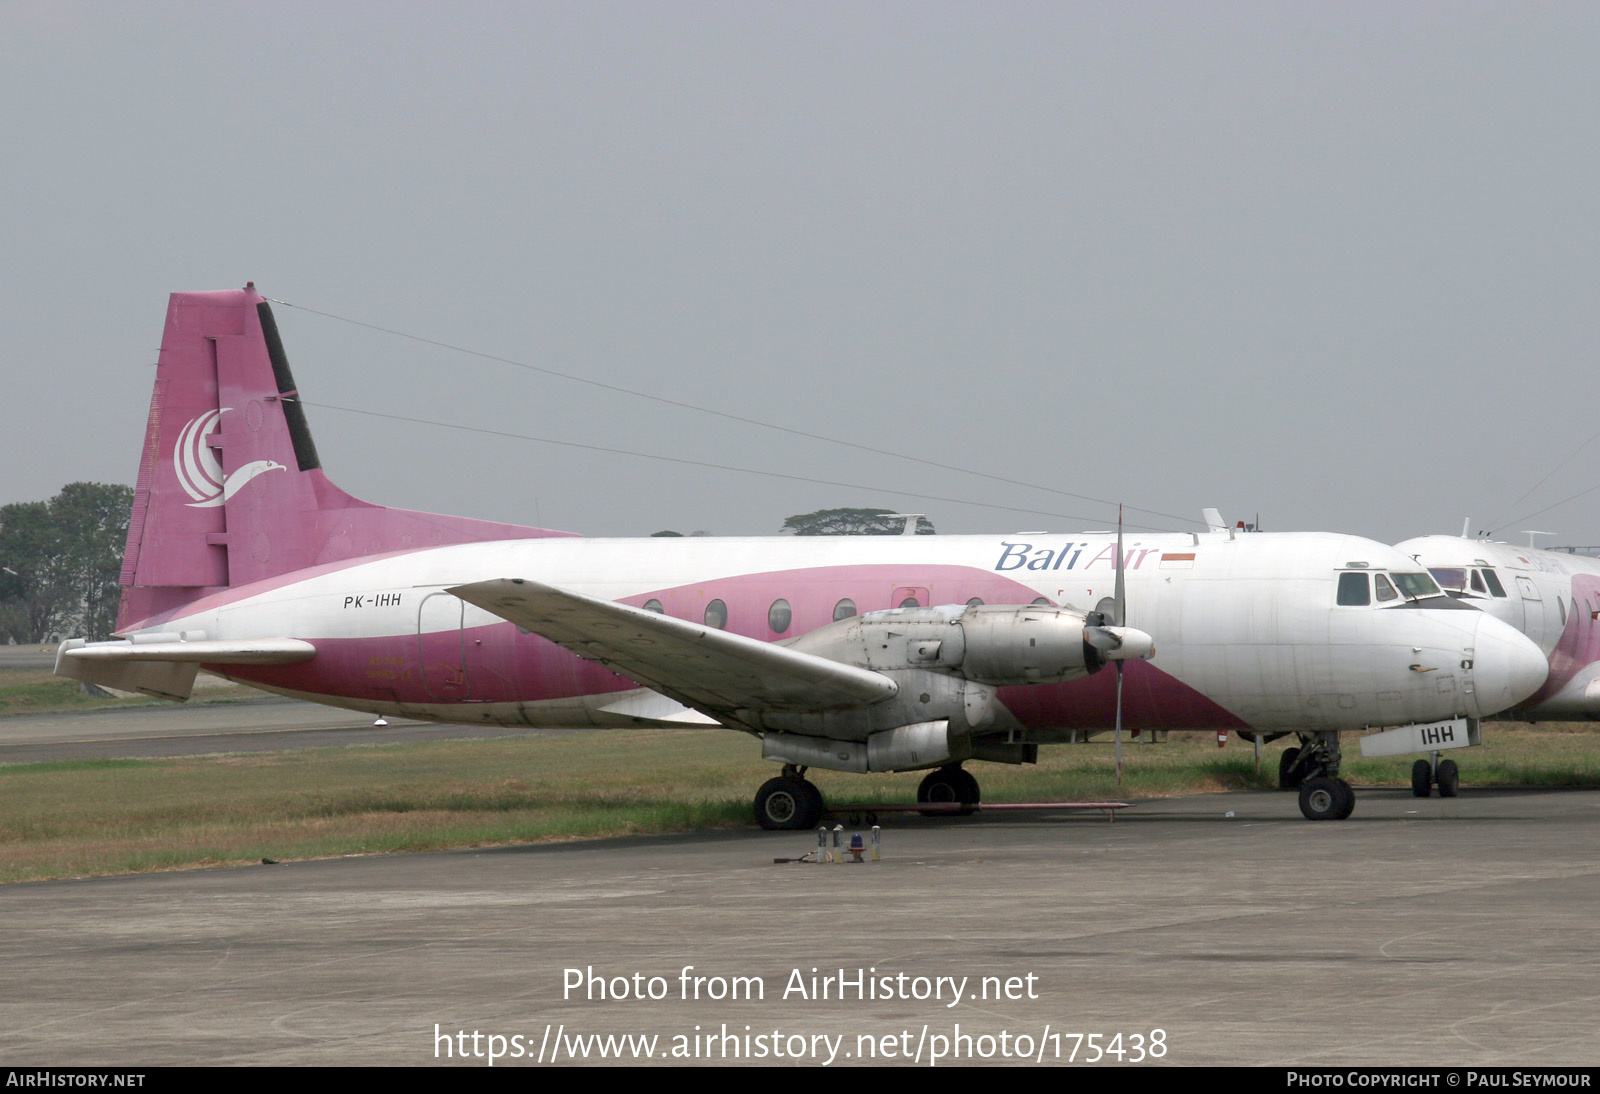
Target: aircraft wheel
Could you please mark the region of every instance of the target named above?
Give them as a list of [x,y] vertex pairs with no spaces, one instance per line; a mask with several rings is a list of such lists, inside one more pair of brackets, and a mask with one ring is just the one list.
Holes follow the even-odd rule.
[[1298,788],[1301,780],[1294,770],[1300,755],[1301,750],[1297,747],[1286,748],[1280,755],[1279,768],[1279,788],[1285,790]]
[[[918,788],[918,801],[925,803],[960,803],[966,805],[976,805],[980,800],[980,789],[976,778],[957,764],[937,769],[925,776]],[[956,815],[970,815],[974,810],[964,808]],[[940,814],[931,812],[923,815],[935,816]]]
[[1310,820],[1341,820],[1350,816],[1354,807],[1354,793],[1347,783],[1338,778],[1318,777],[1304,781],[1299,788],[1299,804],[1303,815]]
[[1430,796],[1433,779],[1433,773],[1431,763],[1426,759],[1419,759],[1414,763],[1411,773],[1411,784],[1413,795],[1419,798],[1426,798]]
[[812,828],[820,822],[824,809],[823,800],[819,790],[806,779],[794,776],[781,776],[769,780],[760,787],[754,799],[755,818],[760,827],[769,830],[796,830]]
[[1452,798],[1457,796],[1459,785],[1459,768],[1455,761],[1447,759],[1440,762],[1437,773],[1437,780],[1440,798]]
[[1356,802],[1355,794],[1352,787],[1342,778],[1332,777],[1330,781],[1334,782],[1341,796],[1341,802],[1334,819],[1343,820],[1352,815]]

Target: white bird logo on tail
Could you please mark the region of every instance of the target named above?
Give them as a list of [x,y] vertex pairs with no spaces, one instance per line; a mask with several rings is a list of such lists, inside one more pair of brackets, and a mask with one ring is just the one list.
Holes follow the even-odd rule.
[[216,429],[222,413],[232,408],[221,408],[201,415],[186,424],[174,448],[174,465],[180,486],[194,500],[189,507],[212,507],[222,505],[258,475],[274,470],[286,470],[286,466],[271,460],[257,460],[239,467],[231,475],[225,475],[211,447],[204,442],[204,437]]

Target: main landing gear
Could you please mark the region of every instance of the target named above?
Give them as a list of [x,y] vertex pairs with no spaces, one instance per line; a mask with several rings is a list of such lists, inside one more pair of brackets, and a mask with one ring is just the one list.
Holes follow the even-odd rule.
[[1420,798],[1429,797],[1433,786],[1437,786],[1440,798],[1450,798],[1458,795],[1460,777],[1458,765],[1451,759],[1439,760],[1439,752],[1433,752],[1430,759],[1418,759],[1412,767],[1411,783],[1413,795]]
[[755,818],[761,828],[771,830],[796,830],[813,828],[820,822],[824,811],[824,803],[820,791],[804,777],[807,768],[793,764],[785,764],[782,775],[769,780],[760,787],[754,799]]
[[1338,776],[1341,756],[1338,735],[1335,731],[1300,735],[1301,747],[1286,749],[1280,756],[1279,781],[1282,789],[1298,789],[1300,810],[1308,820],[1340,820],[1348,818],[1353,811],[1355,800],[1354,792],[1347,782]]
[[[972,807],[980,803],[980,789],[976,778],[957,764],[939,768],[925,776],[918,787],[918,803],[957,803],[968,807],[956,811],[956,815],[970,815],[975,811]],[[929,811],[922,815],[934,816],[947,811]]]
[[[808,768],[794,764],[785,764],[782,775],[769,780],[760,787],[754,799],[755,819],[761,828],[771,830],[797,830],[815,828],[822,819],[825,809],[821,792],[804,776]],[[976,778],[956,763],[936,769],[924,777],[918,789],[917,802],[926,804],[947,803],[963,806],[956,810],[941,809],[924,812],[926,816],[972,814],[980,801],[980,788]]]

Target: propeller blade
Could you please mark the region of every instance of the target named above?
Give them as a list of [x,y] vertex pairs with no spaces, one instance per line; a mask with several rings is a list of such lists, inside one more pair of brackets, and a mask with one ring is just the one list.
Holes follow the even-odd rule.
[[1115,664],[1117,685],[1116,690],[1116,709],[1115,732],[1116,758],[1116,782],[1119,787],[1122,781],[1122,693],[1124,666],[1123,662],[1119,660]]
[[1124,573],[1125,563],[1123,548],[1123,514],[1122,507],[1119,503],[1114,592],[1114,603],[1112,625],[1121,627],[1126,624],[1126,606]]
[[[1120,628],[1126,624],[1125,561],[1123,546],[1123,510],[1119,502],[1115,567],[1114,601],[1112,626]],[[1119,658],[1114,661],[1117,681],[1116,695],[1115,732],[1116,754],[1116,780],[1119,787],[1122,780],[1122,720],[1124,661]],[[1117,639],[1117,650],[1121,652],[1123,635],[1114,635]],[[1147,644],[1153,653],[1153,639]],[[1145,640],[1150,636],[1140,634]]]

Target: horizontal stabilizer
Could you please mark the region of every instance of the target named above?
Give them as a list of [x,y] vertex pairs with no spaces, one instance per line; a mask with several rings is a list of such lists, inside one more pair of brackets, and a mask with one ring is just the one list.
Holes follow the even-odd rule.
[[176,634],[162,634],[119,640],[89,643],[82,639],[67,639],[58,647],[55,669],[57,675],[120,691],[135,692],[180,702],[189,698],[200,664],[240,664],[273,665],[309,660],[317,652],[311,643],[290,639],[262,639],[250,641],[196,640],[186,641]]
[[887,700],[897,694],[897,684],[880,673],[623,604],[607,601],[526,579],[514,578],[478,582],[448,589],[454,595],[700,711],[723,718],[742,710],[814,711],[845,708]]
[[63,643],[57,656],[57,673],[65,660],[83,662],[170,662],[207,664],[282,665],[309,660],[316,652],[315,646],[306,641],[283,638],[267,638],[254,640],[139,641],[131,640],[89,643],[74,639]]

